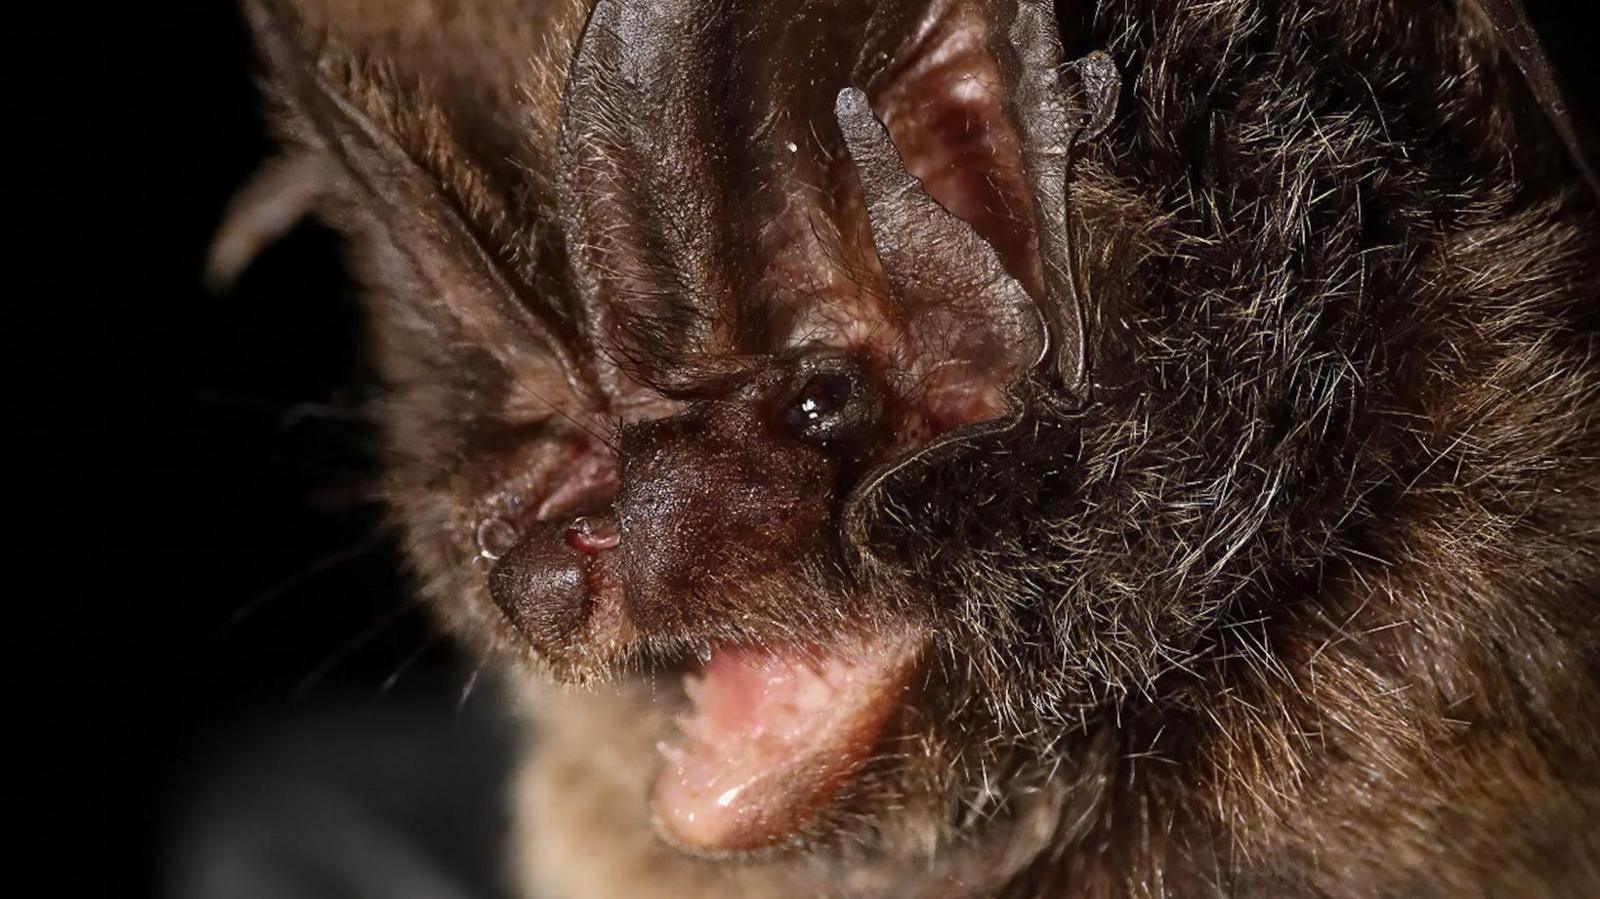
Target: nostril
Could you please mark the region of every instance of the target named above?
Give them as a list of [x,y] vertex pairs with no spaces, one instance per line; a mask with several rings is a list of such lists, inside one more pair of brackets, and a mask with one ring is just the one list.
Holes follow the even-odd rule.
[[575,519],[568,527],[566,533],[566,542],[574,549],[588,556],[593,556],[617,546],[620,541],[620,536],[612,519],[608,518],[595,518],[586,516]]

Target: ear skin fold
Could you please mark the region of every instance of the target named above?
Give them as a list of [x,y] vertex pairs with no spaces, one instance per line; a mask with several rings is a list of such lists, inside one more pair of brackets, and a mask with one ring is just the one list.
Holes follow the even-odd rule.
[[[1006,270],[997,253],[972,228],[939,205],[905,167],[885,127],[874,117],[865,92],[849,87],[838,94],[835,114],[859,176],[872,228],[873,242],[900,317],[917,346],[937,345],[944,334],[944,357],[967,360],[993,360],[990,365],[1026,363],[1036,354],[1027,349],[1041,340],[1038,305]],[[990,369],[985,375],[997,383],[1010,384],[1020,372]],[[969,305],[981,311],[967,314]]]

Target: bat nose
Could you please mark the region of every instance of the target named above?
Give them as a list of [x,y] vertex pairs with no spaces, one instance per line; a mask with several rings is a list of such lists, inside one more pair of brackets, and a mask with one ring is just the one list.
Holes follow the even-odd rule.
[[542,523],[531,528],[493,567],[489,580],[490,597],[534,649],[547,656],[558,654],[582,635],[592,604],[592,594],[605,586],[594,569],[598,558],[620,542],[615,525],[609,515],[591,516]]

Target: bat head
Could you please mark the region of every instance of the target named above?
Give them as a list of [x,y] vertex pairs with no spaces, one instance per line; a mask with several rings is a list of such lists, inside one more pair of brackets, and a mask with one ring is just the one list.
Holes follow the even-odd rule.
[[[470,15],[419,2],[411,13],[253,6],[291,138],[324,163],[324,212],[360,239],[395,454],[391,498],[445,624],[526,675],[592,687],[647,682],[654,697],[636,710],[660,753],[644,758],[656,826],[677,846],[710,856],[825,840],[928,860],[987,824],[1016,845],[983,876],[998,883],[1031,863],[1037,850],[1134,820],[1105,810],[1140,753],[1184,759],[1137,781],[1169,835],[1288,785],[1301,710],[1356,701],[1335,692],[1310,700],[1310,671],[1385,562],[1407,554],[1436,570],[1459,543],[1427,555],[1458,484],[1436,464],[1462,434],[1493,418],[1502,458],[1569,457],[1588,432],[1547,416],[1584,370],[1560,333],[1585,254],[1582,234],[1556,225],[1572,162],[1550,153],[1549,125],[1478,18],[1373,4],[1276,17],[1246,4],[1110,4],[1096,17],[1026,1],[553,3],[535,16],[486,0]],[[1513,357],[1550,402],[1519,405],[1493,379]],[[1510,219],[1536,232],[1540,251],[1513,277],[1492,262],[1518,243]],[[1272,751],[1228,737],[1274,715]],[[1507,328],[1545,353],[1517,357]],[[1487,284],[1516,303],[1483,303]]]

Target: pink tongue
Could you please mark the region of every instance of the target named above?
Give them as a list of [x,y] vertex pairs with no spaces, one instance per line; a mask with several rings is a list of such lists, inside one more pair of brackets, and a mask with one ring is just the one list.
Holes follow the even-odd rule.
[[774,844],[794,835],[828,804],[869,755],[903,691],[915,652],[915,642],[901,637],[877,638],[830,650],[719,648],[698,675],[689,675],[685,683],[695,710],[680,721],[684,736],[680,746],[660,745],[667,762],[657,780],[653,796],[654,813],[665,836],[683,848],[705,853],[746,851]]

